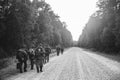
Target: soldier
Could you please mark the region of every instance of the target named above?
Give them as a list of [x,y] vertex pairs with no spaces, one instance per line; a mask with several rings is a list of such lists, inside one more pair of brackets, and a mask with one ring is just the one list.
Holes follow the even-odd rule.
[[63,46],[62,48],[61,46],[61,54],[63,54],[64,50]]
[[48,62],[49,62],[49,56],[51,52],[51,48],[47,45],[45,48],[45,63]]
[[57,56],[59,56],[60,50],[60,46],[57,46],[56,48],[57,54]]
[[29,53],[28,51],[29,55],[29,57],[31,66],[31,70],[33,70],[34,65],[34,61],[35,55],[34,49],[30,48],[32,49],[29,49]]
[[18,59],[17,67],[20,71],[21,74],[23,71],[22,67],[23,69],[23,64],[24,66],[24,72],[28,71],[27,70],[26,67],[27,69],[27,63],[28,57],[27,53],[25,49],[20,49],[17,51],[16,58],[17,59]]
[[42,47],[40,47],[36,49],[35,54],[35,62],[37,70],[38,74],[40,70],[42,72],[43,65],[44,59],[44,51]]

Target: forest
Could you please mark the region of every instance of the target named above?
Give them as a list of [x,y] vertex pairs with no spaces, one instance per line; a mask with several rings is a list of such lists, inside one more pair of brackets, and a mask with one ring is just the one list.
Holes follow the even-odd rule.
[[117,53],[115,54],[119,53],[120,49],[120,0],[99,0],[97,3],[98,10],[93,14],[90,17],[88,21],[83,30],[82,35],[80,35],[78,43],[78,46],[81,47],[89,49],[93,49],[99,51],[101,51],[109,53]]
[[43,0],[32,0],[34,1],[28,0],[0,0],[0,58],[2,58],[14,55],[14,53],[17,49],[23,47],[21,46],[25,45],[29,48],[31,47],[35,47],[39,44],[41,43],[44,44],[48,44],[53,48],[57,45],[62,45],[60,46],[68,47],[72,45],[72,37],[71,32],[67,29],[67,25],[66,23],[61,21],[60,18],[61,17],[57,14],[55,14],[50,5]]

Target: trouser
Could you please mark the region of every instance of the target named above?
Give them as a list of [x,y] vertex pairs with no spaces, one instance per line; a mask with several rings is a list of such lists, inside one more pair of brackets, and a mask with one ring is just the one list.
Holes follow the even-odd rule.
[[35,61],[37,72],[39,73],[40,70],[42,73],[43,64],[43,60],[36,60],[36,63]]
[[39,73],[40,70],[42,72],[43,65],[36,65],[37,72]]
[[34,64],[34,60],[31,59],[30,62],[31,66],[31,70],[33,70]]
[[46,56],[44,56],[43,63],[44,65],[46,62]]
[[63,54],[63,51],[61,51],[61,54]]
[[49,62],[49,55],[46,55],[45,58],[45,63],[48,62]]
[[49,62],[49,56],[48,54],[46,58],[47,62]]
[[27,70],[26,67],[27,69],[27,61],[24,61],[19,63],[20,65],[19,69],[21,74],[23,71],[23,65],[24,67],[24,72],[28,71]]
[[57,51],[57,56],[59,56],[59,51]]

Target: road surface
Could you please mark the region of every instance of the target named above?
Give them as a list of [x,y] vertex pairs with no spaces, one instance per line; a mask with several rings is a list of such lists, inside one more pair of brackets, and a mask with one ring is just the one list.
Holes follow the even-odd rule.
[[39,73],[36,72],[36,69],[32,70],[27,70],[29,71],[21,74],[20,73],[15,75],[11,75],[11,76],[5,79],[6,80],[120,80],[120,64],[117,62],[104,57],[97,54],[95,54],[91,52],[83,50],[84,49],[77,48],[73,47],[75,48],[71,48],[64,52],[64,54],[59,56],[56,56],[50,59],[50,62],[44,65],[44,67],[43,72]]

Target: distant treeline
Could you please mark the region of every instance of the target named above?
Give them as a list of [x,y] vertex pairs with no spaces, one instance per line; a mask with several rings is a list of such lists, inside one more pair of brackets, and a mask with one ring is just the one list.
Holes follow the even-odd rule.
[[61,22],[58,15],[55,14],[50,5],[43,0],[33,0],[32,2],[29,0],[0,0],[0,58],[1,58],[12,55],[14,50],[15,50],[25,45],[28,47],[34,47],[41,43],[45,44],[44,43],[48,44],[52,47],[54,47],[59,44],[65,47],[71,46],[72,44],[72,36],[70,32],[66,29],[67,26],[65,22]]
[[83,31],[82,35],[79,38],[78,44],[80,47],[89,48],[93,48],[99,51],[112,52],[116,52],[117,54],[120,50],[120,0],[99,0],[97,3],[97,5],[99,9],[100,10],[98,10],[92,15],[91,16]]

